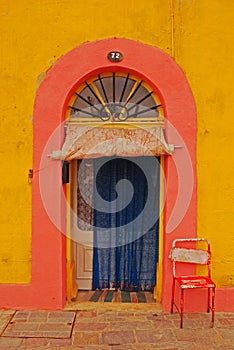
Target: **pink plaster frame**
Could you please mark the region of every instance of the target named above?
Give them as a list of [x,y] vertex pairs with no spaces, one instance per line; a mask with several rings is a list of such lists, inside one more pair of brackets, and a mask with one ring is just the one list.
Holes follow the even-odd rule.
[[[184,73],[171,57],[160,49],[127,39],[112,38],[80,45],[59,59],[49,71],[38,89],[35,101],[34,118],[34,143],[33,147],[34,165],[32,204],[33,209],[32,220],[32,277],[30,285],[1,285],[0,290],[1,305],[6,308],[61,309],[65,305],[66,285],[66,251],[65,236],[60,232],[65,228],[66,212],[64,199],[64,189],[61,182],[61,162],[53,160],[47,157],[47,153],[60,148],[63,141],[63,129],[58,127],[64,119],[68,102],[76,87],[86,79],[98,72],[113,71],[119,71],[130,72],[141,77],[154,88],[162,101],[167,121],[167,134],[168,142],[182,147],[175,150],[174,156],[165,157],[166,198],[164,210],[164,234],[162,304],[163,310],[169,310],[171,287],[171,263],[168,258],[171,243],[175,238],[192,237],[196,236],[196,129],[196,114],[195,105],[192,93]],[[123,55],[122,62],[112,63],[106,58],[109,51],[120,51]],[[61,223],[60,229],[55,226],[44,205],[45,200],[52,209],[54,220]],[[41,185],[48,189],[47,193],[42,200]],[[56,129],[56,137],[48,143]]]

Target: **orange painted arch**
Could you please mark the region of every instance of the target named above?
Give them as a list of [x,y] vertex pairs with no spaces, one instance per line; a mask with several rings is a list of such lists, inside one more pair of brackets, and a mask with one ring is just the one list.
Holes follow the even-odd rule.
[[[0,301],[5,308],[60,309],[64,307],[66,296],[66,237],[62,233],[66,226],[66,205],[61,173],[61,162],[50,159],[47,155],[53,151],[60,149],[64,138],[62,123],[65,118],[68,102],[75,90],[81,83],[97,73],[112,71],[130,72],[140,77],[150,84],[158,95],[163,105],[167,128],[166,133],[168,142],[182,147],[175,150],[174,155],[165,157],[165,189],[166,199],[164,209],[163,241],[162,306],[163,310],[168,311],[170,306],[171,280],[172,275],[171,266],[168,256],[173,239],[180,237],[196,237],[196,208],[196,111],[193,96],[185,75],[181,69],[171,57],[160,49],[138,42],[121,38],[112,38],[103,40],[82,44],[60,58],[48,72],[37,92],[34,110],[34,139],[33,150],[34,168],[32,199],[32,277],[30,285],[0,285]],[[120,51],[124,57],[121,62],[110,62],[106,55],[111,51]]]

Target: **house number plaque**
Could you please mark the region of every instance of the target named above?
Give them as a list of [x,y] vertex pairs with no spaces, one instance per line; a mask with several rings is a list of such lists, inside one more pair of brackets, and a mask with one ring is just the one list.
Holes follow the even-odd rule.
[[112,51],[108,53],[107,58],[112,62],[120,62],[123,58],[123,56],[121,52],[116,51]]

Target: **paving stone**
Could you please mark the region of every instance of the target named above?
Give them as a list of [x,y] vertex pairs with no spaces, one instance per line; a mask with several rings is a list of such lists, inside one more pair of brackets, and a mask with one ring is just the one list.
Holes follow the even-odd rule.
[[100,344],[99,336],[99,332],[75,332],[72,344],[75,345],[85,345],[96,344]]
[[13,313],[12,314],[7,312],[8,313],[1,312],[0,315],[0,336],[8,324],[12,317]]
[[[87,346],[83,345],[77,346],[73,346],[74,345],[70,346],[58,346],[60,347],[55,349],[64,350],[74,350],[83,349],[87,350]],[[92,349],[98,349],[97,345],[95,348]]]
[[[184,320],[184,330],[186,327],[186,329],[190,328],[194,329],[199,328],[210,328],[210,324],[211,320],[204,319],[200,318],[201,319],[195,318],[190,318],[192,319],[188,319]],[[176,320],[174,320],[172,321],[175,328],[180,328],[180,319]]]
[[225,326],[229,327],[231,327],[229,326],[234,327],[234,318],[226,317],[220,317],[216,318],[217,323],[216,325],[217,327],[221,326],[221,327]]
[[[94,345],[96,346],[91,345],[87,345],[85,348],[85,350],[112,350],[112,346],[110,345],[111,346],[107,345]],[[126,350],[124,349],[122,348],[122,350]]]
[[50,312],[48,315],[48,322],[52,322],[57,323],[61,322],[62,323],[69,322],[73,322],[75,316],[75,312],[57,312],[59,313],[54,312]]
[[77,349],[92,350],[150,350],[154,349],[161,350],[212,350],[234,350],[234,313],[215,313],[215,328],[209,328],[211,315],[206,313],[185,313],[184,328],[179,329],[179,313],[172,314],[168,313],[134,311],[123,310],[119,311],[115,310],[98,312],[90,310],[76,311],[14,311],[0,312],[0,329],[5,330],[0,338],[0,349],[34,350],[47,349],[72,350]]
[[72,340],[71,338],[67,339],[60,339],[54,338],[56,339],[51,338],[53,339],[49,339],[49,345],[52,346],[60,346],[58,347],[65,346],[70,346],[72,344]]
[[[157,320],[161,320],[165,319],[166,316],[162,314],[154,313],[156,314],[151,314],[145,315],[146,319],[149,320],[154,320],[152,321]],[[144,319],[144,316],[141,317]]]
[[230,317],[234,318],[234,313],[232,312],[228,313],[222,312],[224,313],[218,313],[218,314],[223,316],[221,317]]
[[71,332],[69,331],[49,331],[45,332],[41,332],[42,336],[41,334],[42,337],[53,338],[70,338],[71,334]]
[[130,344],[135,342],[134,333],[131,331],[111,331],[107,332],[103,332],[102,335],[102,343],[111,345],[120,344]]
[[[133,345],[127,344],[125,345],[124,346],[124,350],[131,350],[142,349],[142,345],[136,344]],[[112,350],[123,350],[123,345],[113,345],[112,348]],[[144,350],[149,350],[149,348],[145,347],[145,344],[144,346]],[[150,350],[152,349],[151,347]]]
[[13,323],[15,324],[10,324],[6,330],[4,334],[5,335],[7,335],[9,333],[10,336],[11,331],[16,332],[24,331],[25,332],[30,331],[34,331],[38,330],[39,324],[35,323]]
[[22,318],[27,318],[31,312],[29,311],[16,311],[15,316],[13,317],[17,318],[15,317]]
[[68,338],[70,337],[73,324],[75,317],[75,312],[56,312],[34,311],[30,311],[28,312],[16,312],[16,313],[8,325],[3,333],[3,336],[14,337],[29,337],[33,338],[46,337]]
[[11,316],[15,314],[16,311],[14,310],[0,310],[0,316],[9,315],[10,316],[11,314]]
[[51,318],[61,318],[72,317],[74,316],[74,312],[66,311],[51,311],[49,312],[48,313],[48,317]]
[[[98,317],[93,319],[89,318],[84,318],[76,319],[75,323],[74,321],[75,327],[77,324],[84,323],[91,323],[91,322],[96,324],[101,323],[109,324],[111,321],[111,319],[109,318],[107,319],[103,317],[104,318],[100,318]],[[124,321],[124,317],[122,320]]]
[[213,349],[212,350],[216,348],[212,345],[212,349],[210,345],[207,346],[195,344],[189,342],[186,344],[186,348],[184,345],[183,348],[184,349],[188,349],[190,350],[192,346],[192,350],[209,350]]
[[[42,318],[46,317],[47,318],[50,312],[51,311],[44,311],[37,310],[33,311],[30,311],[28,317],[34,318],[32,317],[38,318]],[[16,312],[16,316],[18,315]]]
[[[153,323],[149,321],[148,322],[142,321],[137,321],[137,317],[136,320],[132,321],[130,321],[127,319],[126,318],[124,323],[124,321],[119,322],[115,321],[111,322],[111,326],[112,330],[126,330],[126,327],[128,330],[145,329],[152,329],[153,327]],[[127,325],[126,323],[127,321]]]
[[[116,345],[112,345],[112,350],[123,350],[123,345],[119,345],[120,344]],[[136,346],[127,344],[125,345],[124,346],[124,350],[132,350],[136,348],[134,347]]]
[[56,346],[51,346],[53,347],[45,346],[46,347],[42,346],[43,347],[39,346],[39,347],[37,346],[35,347],[25,348],[25,347],[21,349],[22,348],[16,349],[19,350],[40,350],[45,349],[49,350],[48,349],[52,350],[56,350],[59,348]]
[[[126,319],[126,317],[122,316],[113,315],[113,317],[110,316],[110,315],[107,317],[102,317],[102,320],[101,322],[106,322],[108,323],[116,321],[117,322],[124,322]],[[94,322],[99,322],[101,320],[100,318],[98,318],[94,320],[96,321]],[[129,323],[130,321],[134,321],[136,319],[134,318],[130,319],[132,318],[128,319]]]
[[203,318],[208,318],[210,317],[210,313],[204,313],[206,312],[202,313],[193,312],[191,313],[185,313],[184,316],[186,318],[194,318],[198,319],[200,318],[205,319]]
[[223,329],[221,334],[223,339],[225,340],[229,340],[233,342],[233,346],[234,344],[234,329],[232,326],[231,329]]
[[156,331],[154,330],[136,330],[136,336],[139,343],[155,343],[173,341],[177,339],[175,337],[171,330],[167,329],[163,330],[160,329]]
[[32,348],[37,346],[39,346],[37,347],[42,346],[40,347],[48,345],[48,339],[46,338],[27,338],[26,341],[26,345],[28,348]]
[[40,322],[47,321],[48,316],[48,312],[31,312],[28,317],[28,321],[33,322]]
[[70,325],[69,325],[62,323],[43,323],[38,325],[36,323],[36,327],[37,326],[39,331],[65,331],[70,330]]
[[105,329],[109,326],[108,323],[98,322],[92,322],[94,323],[86,322],[79,322],[81,323],[76,323],[74,327],[74,331],[78,330],[83,331],[100,331]]
[[19,347],[25,342],[24,339],[18,338],[8,338],[0,337],[0,349],[4,349],[9,348],[17,349]]
[[125,321],[126,319],[130,322],[131,321],[146,321],[146,318],[135,316],[137,315],[133,315],[121,314],[119,315],[115,313],[114,314],[104,315],[102,317],[103,320],[111,322],[116,321],[116,322],[121,321]]
[[87,317],[85,318],[89,317],[87,318],[93,317],[97,317],[97,314],[99,314],[95,311],[78,311],[77,313],[77,317]]
[[[217,335],[216,330],[213,328],[209,328],[205,329],[205,333],[203,329],[196,329],[198,330],[184,328],[182,329],[178,328],[173,331],[178,341],[198,341],[208,339],[212,339],[214,340]],[[206,335],[204,338],[204,334]]]
[[[86,346],[86,348],[84,349],[89,350],[112,350],[112,346],[104,345],[98,345],[100,346],[94,345],[96,346],[91,345],[90,346]],[[123,349],[121,350],[125,350],[125,346],[124,349],[122,348]]]

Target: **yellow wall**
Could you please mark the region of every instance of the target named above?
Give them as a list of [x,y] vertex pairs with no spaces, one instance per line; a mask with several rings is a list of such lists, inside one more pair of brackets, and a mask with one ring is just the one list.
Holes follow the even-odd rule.
[[[0,283],[29,283],[31,274],[31,189],[27,179],[28,171],[32,166],[32,122],[33,106],[36,90],[47,71],[61,56],[81,43],[114,36],[138,40],[161,48],[166,52],[173,55],[186,74],[194,94],[197,106],[198,116],[197,148],[198,192],[198,231],[200,236],[205,236],[211,240],[214,254],[213,275],[219,286],[233,285],[234,259],[231,252],[234,247],[234,235],[232,221],[232,210],[234,203],[234,186],[232,182],[233,169],[231,165],[231,142],[234,126],[232,119],[233,109],[232,64],[234,56],[232,18],[234,3],[229,0],[164,0],[131,1],[121,0],[66,0],[62,1],[30,0],[2,0],[0,4],[1,27],[0,36],[1,49],[0,70],[1,79],[0,150],[1,210]],[[172,36],[172,22],[174,18],[174,38]],[[174,17],[171,14],[174,6]]]
[[232,103],[234,99],[233,76],[234,48],[232,44],[234,37],[234,27],[233,23],[234,3],[228,0],[221,1],[217,0],[198,0],[194,1],[175,1],[175,59],[183,69],[191,85],[195,98],[197,109],[197,165],[198,187],[198,235],[211,239],[213,255],[213,276],[218,286],[234,286],[234,258],[233,254],[234,240],[233,210],[234,206],[234,187],[233,178],[234,172],[232,150],[232,145],[234,133],[234,125],[233,121],[234,107]]

